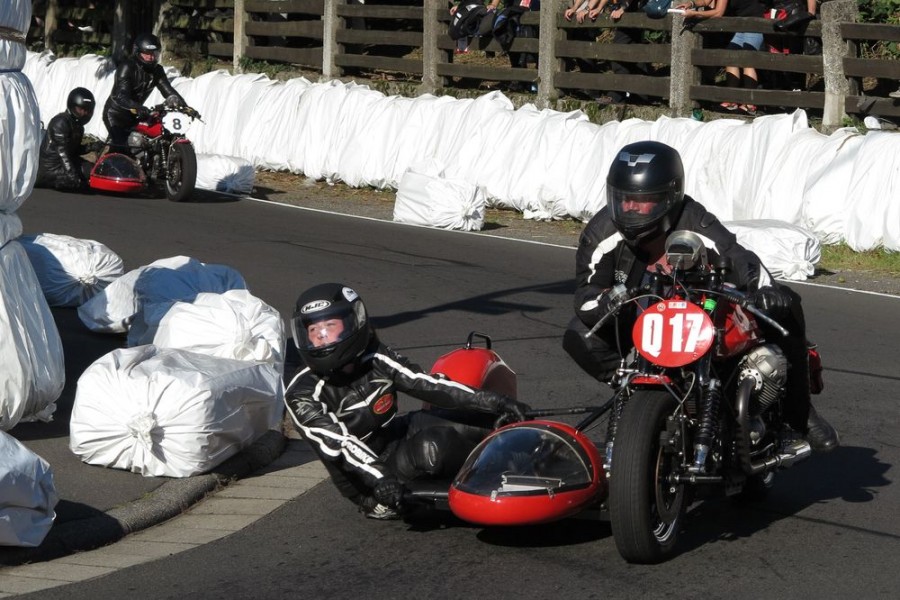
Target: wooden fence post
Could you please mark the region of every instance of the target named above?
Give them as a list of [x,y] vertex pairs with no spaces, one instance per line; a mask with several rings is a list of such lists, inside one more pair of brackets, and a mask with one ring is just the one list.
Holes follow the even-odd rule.
[[560,13],[561,0],[544,0],[541,5],[539,31],[539,47],[537,67],[538,75],[538,86],[535,106],[541,109],[548,108],[558,100],[559,93],[554,84],[554,75],[560,68],[556,53],[556,43],[559,33],[557,23]]
[[842,37],[840,27],[842,22],[856,22],[859,14],[856,0],[832,0],[821,5],[823,61],[825,92],[822,126],[824,133],[829,133],[842,126],[845,115],[845,97],[851,94],[850,83],[845,74],[843,66],[843,59],[850,54],[850,45]]
[[439,30],[437,16],[437,11],[446,6],[446,0],[424,0],[423,9],[423,36],[422,47],[423,63],[422,82],[417,91],[421,94],[434,94],[439,86],[437,67],[440,51],[437,46],[438,34]]
[[234,0],[233,35],[233,73],[238,74],[244,73],[241,65],[241,61],[245,53],[245,49],[248,43],[248,39],[246,35],[245,25],[248,17],[245,7],[245,0]]
[[339,77],[342,73],[335,63],[335,56],[339,49],[336,38],[336,34],[341,24],[342,19],[337,16],[337,4],[343,0],[325,0],[323,19],[323,43],[322,66],[322,75],[321,79],[325,81]]
[[58,0],[49,0],[48,2],[44,19],[44,49],[52,51],[54,48],[53,39],[52,39],[57,27]]
[[693,66],[691,56],[693,49],[697,47],[699,37],[691,30],[684,28],[684,16],[680,14],[673,14],[671,26],[671,62],[670,73],[669,106],[673,117],[687,117],[692,113],[693,102],[690,96],[690,87],[699,82],[699,70]]

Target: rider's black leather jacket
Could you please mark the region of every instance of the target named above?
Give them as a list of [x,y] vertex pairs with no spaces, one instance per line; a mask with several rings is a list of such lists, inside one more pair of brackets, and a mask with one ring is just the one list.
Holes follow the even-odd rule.
[[345,472],[355,473],[371,488],[387,474],[382,455],[394,436],[388,425],[397,415],[397,392],[404,392],[434,406],[451,409],[465,409],[488,413],[499,413],[504,396],[489,391],[472,389],[462,384],[431,375],[382,343],[375,336],[351,376],[322,378],[306,367],[301,368],[290,383],[285,395],[285,404],[298,430],[313,446],[322,460],[330,462]]
[[[599,295],[617,284],[633,287],[640,285],[647,272],[650,257],[639,248],[627,244],[612,222],[608,209],[604,206],[586,225],[580,237],[576,258],[576,291],[574,297],[575,312],[584,324],[591,328],[602,316],[602,306],[596,301]],[[687,230],[699,234],[705,245],[711,262],[716,255],[731,258],[732,268],[727,279],[739,289],[753,291],[760,287],[770,284],[770,279],[756,254],[737,243],[736,236],[723,226],[717,218],[689,196],[685,196],[684,207],[672,230]]]
[[161,64],[155,64],[152,69],[147,69],[140,64],[136,58],[130,57],[122,61],[117,68],[113,86],[104,108],[104,115],[112,125],[130,127],[138,120],[132,111],[142,107],[154,88],[158,88],[164,98],[174,95],[180,97],[169,81]]
[[67,110],[51,118],[41,143],[39,154],[38,185],[47,185],[52,186],[63,184],[74,186],[82,182],[83,176],[80,169],[80,156],[86,153],[87,149],[82,143],[84,128]]

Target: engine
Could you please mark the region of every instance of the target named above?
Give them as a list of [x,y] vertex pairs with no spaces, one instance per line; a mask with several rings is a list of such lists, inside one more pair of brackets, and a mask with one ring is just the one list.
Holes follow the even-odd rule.
[[149,138],[145,135],[137,131],[133,131],[129,133],[127,141],[128,146],[132,153],[132,154],[136,155],[144,149],[146,149],[150,144]]
[[787,378],[788,361],[780,348],[771,344],[766,344],[757,347],[752,350],[742,359],[740,367],[740,382],[749,379],[753,380],[754,384],[751,400],[750,414],[755,417],[763,413],[775,402],[781,398],[784,392]]

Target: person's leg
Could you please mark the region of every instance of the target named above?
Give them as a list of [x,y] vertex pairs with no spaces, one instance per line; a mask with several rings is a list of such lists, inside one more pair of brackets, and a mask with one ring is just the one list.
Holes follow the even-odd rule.
[[[606,325],[593,335],[586,339],[588,329],[577,317],[573,317],[568,326],[563,338],[563,348],[584,371],[599,381],[609,381],[621,363],[621,355],[617,349],[616,332],[615,326],[612,322]],[[623,348],[623,352],[630,348],[631,342],[630,336],[626,331],[628,327],[622,326],[619,333],[619,339],[628,346]]]
[[470,453],[481,440],[490,432],[490,428],[467,424],[464,417],[458,420],[441,416],[455,411],[424,410],[410,413],[410,424],[405,438],[399,442],[387,460],[387,464],[398,476],[401,481],[407,482],[423,478],[449,479],[455,476]]

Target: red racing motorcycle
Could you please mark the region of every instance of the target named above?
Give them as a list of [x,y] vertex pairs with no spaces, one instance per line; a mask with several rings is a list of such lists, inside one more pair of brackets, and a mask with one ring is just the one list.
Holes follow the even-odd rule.
[[192,143],[185,135],[190,122],[201,119],[200,114],[191,107],[174,108],[161,104],[151,108],[149,119],[138,123],[128,138],[128,153],[115,151],[102,154],[94,165],[89,178],[89,187],[103,191],[130,194],[161,188],[168,200],[176,202],[186,201],[195,189],[197,173],[197,157]]
[[[674,232],[667,241],[666,252],[671,271],[660,270],[645,287],[630,290],[619,285],[611,291],[614,308],[594,329],[633,304],[639,313],[632,330],[633,347],[614,377],[615,394],[600,406],[531,411],[532,420],[505,426],[492,432],[474,449],[444,495],[452,512],[461,519],[481,525],[527,525],[561,519],[592,507],[607,507],[617,548],[626,561],[638,563],[658,563],[673,553],[684,513],[694,500],[707,497],[739,495],[760,500],[773,483],[776,472],[810,456],[811,447],[785,424],[782,407],[788,361],[778,346],[765,339],[761,321],[779,336],[788,332],[752,304],[746,296],[723,282],[730,266],[725,259],[710,265],[702,240],[692,232]],[[467,348],[451,352],[436,363],[433,371],[474,386],[502,391],[516,388],[497,382],[515,375],[489,347],[483,355],[470,354],[471,337]],[[586,435],[607,414],[606,440],[597,444]],[[559,414],[587,414],[574,426],[540,418]]]

